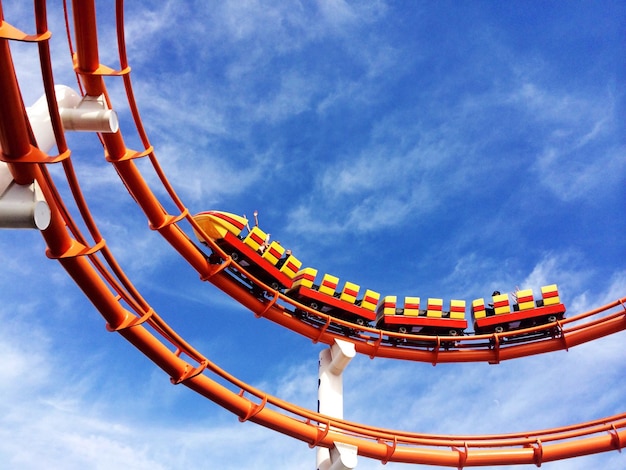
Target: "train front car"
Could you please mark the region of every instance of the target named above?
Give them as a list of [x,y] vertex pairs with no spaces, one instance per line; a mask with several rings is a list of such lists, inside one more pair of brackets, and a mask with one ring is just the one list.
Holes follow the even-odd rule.
[[[516,292],[516,301],[512,306],[509,301],[509,295],[495,292],[490,303],[486,307],[484,299],[475,299],[472,304],[472,313],[474,320],[474,330],[478,334],[501,333],[507,331],[512,331],[554,323],[564,318],[566,307],[560,302],[560,298],[556,284],[541,287],[542,299],[534,300],[532,289],[520,290]],[[555,330],[548,328],[534,333],[540,336],[551,335]]]
[[[293,283],[293,279],[301,266],[301,262],[276,241],[269,243],[269,236],[257,226],[249,228],[247,218],[231,213],[219,211],[206,211],[195,215],[194,219],[206,235],[234,261],[255,278],[276,290],[289,289]],[[230,271],[254,289],[258,288],[245,275],[235,268]],[[223,256],[214,251],[210,258],[211,262],[219,263],[225,261]],[[206,243],[202,234],[195,232],[201,242]]]

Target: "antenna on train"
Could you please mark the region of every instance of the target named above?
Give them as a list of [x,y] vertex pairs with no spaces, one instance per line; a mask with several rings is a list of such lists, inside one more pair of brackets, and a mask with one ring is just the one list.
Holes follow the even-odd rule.
[[256,226],[258,226],[258,212],[256,209],[253,214],[254,215],[255,225]]

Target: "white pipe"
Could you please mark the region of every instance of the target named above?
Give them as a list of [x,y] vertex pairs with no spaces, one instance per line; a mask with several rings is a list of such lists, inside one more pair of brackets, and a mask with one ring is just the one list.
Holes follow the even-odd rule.
[[106,103],[102,95],[98,97],[85,96],[79,105],[75,108],[68,108],[60,107],[59,111],[65,130],[98,132],[103,133],[115,133],[119,128],[118,118],[116,112],[107,108]]
[[[27,114],[29,118],[32,129],[36,139],[38,148],[47,154],[55,146],[55,139],[45,94],[35,102],[32,106],[27,108]],[[74,108],[80,104],[81,100],[81,96],[68,86],[60,85],[55,85],[55,92],[59,108]]]
[[[88,96],[82,97],[70,87],[63,85],[55,85],[55,93],[64,130],[85,131],[104,133],[115,133],[119,128],[119,122],[116,112],[108,108],[103,96]],[[55,139],[47,103],[46,96],[44,95],[31,106],[26,109],[39,149],[47,153],[55,146]]]
[[334,442],[334,446],[331,450],[331,459],[332,463],[329,468],[329,470],[350,470],[356,468],[358,461],[357,452],[358,448],[355,446],[339,442]]
[[6,163],[0,161],[0,228],[14,228],[18,229],[31,228],[36,228],[40,230],[44,230],[49,226],[51,219],[51,211],[48,205],[45,201],[42,193],[36,181],[30,185],[19,185],[14,181]]

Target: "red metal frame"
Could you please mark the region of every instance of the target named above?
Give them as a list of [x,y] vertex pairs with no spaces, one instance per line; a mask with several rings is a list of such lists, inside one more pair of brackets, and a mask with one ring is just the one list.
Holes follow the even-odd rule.
[[559,303],[553,305],[538,307],[526,310],[518,311],[513,311],[509,313],[496,315],[490,315],[480,318],[474,320],[475,329],[477,333],[491,333],[496,326],[506,326],[519,321],[537,319],[553,315],[559,320],[563,319],[566,309],[564,305]]
[[466,319],[457,319],[445,317],[429,317],[421,315],[419,316],[392,315],[382,315],[379,321],[378,325],[409,325],[419,327],[425,327],[443,330],[461,330],[463,331],[467,329],[468,323]]
[[[341,319],[347,313],[353,315],[355,320],[357,318],[362,318],[368,321],[374,321],[376,318],[376,312],[369,310],[336,297],[319,292],[318,290],[302,286],[299,286],[290,292],[290,296],[294,297],[304,304],[309,305],[313,302],[317,302],[319,306],[318,310],[324,312],[324,306],[329,308],[332,312],[328,313],[333,316],[337,313],[341,314]],[[348,318],[343,318],[350,320],[349,315]]]

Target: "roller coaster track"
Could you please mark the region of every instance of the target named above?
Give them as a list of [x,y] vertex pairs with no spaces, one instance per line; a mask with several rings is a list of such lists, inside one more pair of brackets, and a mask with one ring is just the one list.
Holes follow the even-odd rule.
[[[121,269],[91,215],[73,167],[56,100],[50,50],[50,35],[45,0],[34,0],[34,33],[28,34],[6,22],[0,0],[0,140],[2,157],[18,185],[37,181],[52,211],[51,224],[42,233],[47,245],[46,255],[60,263],[105,319],[109,330],[119,333],[169,375],[173,384],[183,384],[238,416],[241,422],[248,420],[316,446],[332,447],[336,441],[356,446],[360,455],[379,460],[457,467],[520,464],[534,464],[612,450],[626,447],[626,413],[566,427],[513,434],[484,436],[431,435],[377,428],[344,420],[333,419],[266,394],[221,369],[174,331],[152,308]],[[228,261],[220,265],[209,264],[207,253],[186,232],[201,231],[167,179],[146,134],[134,97],[124,35],[124,1],[117,0],[115,15],[120,66],[113,68],[100,64],[95,1],[75,0],[70,8],[64,1],[67,35],[74,69],[82,94],[92,96],[104,95],[110,108],[129,107],[142,148],[135,150],[127,147],[121,132],[99,134],[107,162],[114,166],[127,190],[145,213],[151,229],[160,233],[200,275],[252,311],[254,315],[277,323],[314,341],[331,345],[337,338],[353,342],[359,354],[432,363],[484,361],[494,363],[515,358],[565,349],[626,329],[626,297],[550,325],[550,335],[532,335],[546,326],[512,333],[456,337],[453,344],[440,338],[409,336],[363,327],[347,337],[340,334],[327,315],[310,310],[250,277],[270,294],[260,299],[224,271],[231,264],[244,273],[245,269],[237,265],[216,246],[210,246]],[[49,155],[37,147],[26,113],[10,49],[12,41],[31,42],[38,52],[43,82],[59,155]],[[177,212],[169,214],[154,193],[134,161],[148,159]],[[60,194],[48,168],[48,164],[61,165],[83,230]],[[128,103],[111,103],[104,78],[113,76],[123,81]],[[318,321],[304,323],[293,312],[296,306],[318,317]],[[345,323],[353,331],[356,325]]]

